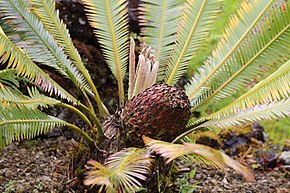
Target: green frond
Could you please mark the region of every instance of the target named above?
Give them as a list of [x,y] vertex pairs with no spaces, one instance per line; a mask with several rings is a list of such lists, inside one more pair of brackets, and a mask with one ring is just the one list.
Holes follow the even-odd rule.
[[[14,69],[3,69],[5,70],[0,70],[0,83],[2,83],[8,86],[15,87],[19,86],[19,82],[16,79],[16,75],[15,75],[16,73]],[[1,31],[1,26],[0,29]],[[0,62],[1,64],[1,60]]]
[[223,1],[215,0],[188,0],[185,4],[178,30],[176,37],[175,43],[167,65],[168,65],[164,72],[165,76],[165,83],[172,85],[176,83],[182,75],[186,72],[189,62],[194,56],[205,40],[213,26],[212,24],[220,11],[220,3]]
[[194,160],[199,160],[195,158],[190,154],[195,154],[202,157],[204,159],[203,163],[209,163],[214,166],[223,169],[225,172],[225,167],[230,167],[239,173],[243,175],[246,181],[250,181],[255,180],[253,176],[247,169],[247,168],[220,151],[214,149],[204,145],[188,143],[178,144],[174,144],[162,141],[151,139],[147,137],[143,137],[144,142],[148,146],[149,150],[155,153],[159,154],[163,157],[167,159],[167,163],[179,157],[185,156],[189,158],[189,160],[191,156]]
[[239,110],[240,109],[235,109],[236,113],[237,114],[225,115],[224,116],[223,111],[219,111],[211,115],[212,119],[211,121],[205,122],[207,123],[201,125],[200,127],[204,127],[225,128],[232,127],[238,125],[242,123],[259,121],[269,119],[273,119],[289,117],[290,115],[290,99],[288,98],[289,99],[285,99],[278,101],[280,102],[270,102],[259,105],[256,105],[252,107]]
[[205,117],[207,118],[198,119],[193,117],[193,118],[190,119],[186,125],[186,131],[181,134],[175,138],[172,142],[173,143],[177,142],[178,141],[194,131],[194,130],[198,129],[200,125],[202,125],[208,121],[212,119]]
[[0,149],[16,140],[33,138],[34,137],[42,134],[53,129],[54,127],[67,125],[67,123],[61,120],[51,116],[49,116],[37,109],[31,109],[24,106],[20,107],[12,105],[7,105],[5,106],[1,105],[0,108]]
[[16,105],[16,101],[24,100],[28,100],[30,98],[22,94],[19,90],[14,87],[4,86],[6,85],[1,84],[1,79],[0,82],[0,104],[1,106],[5,106],[13,104]]
[[0,104],[3,105],[14,105],[19,106],[23,105],[29,108],[36,108],[39,106],[45,107],[53,105],[59,104],[62,102],[56,99],[40,94],[36,87],[28,88],[30,87],[27,88],[29,95],[30,96],[23,95],[20,91],[15,89],[11,89],[8,87],[3,86],[1,87],[0,88]]
[[28,55],[24,53],[21,49],[17,47],[8,39],[4,33],[0,33],[0,55],[2,59],[2,63],[8,62],[7,68],[14,68],[18,76],[22,76],[28,79],[38,86],[44,91],[49,93],[50,95],[54,94],[73,103],[77,103],[77,100],[65,90],[60,86],[52,79],[41,69],[32,61]]
[[146,149],[128,148],[114,154],[109,157],[105,162],[104,166],[98,162],[91,160],[87,163],[90,165],[89,170],[87,173],[87,176],[84,182],[85,185],[96,185],[105,186],[107,192],[134,192],[143,186],[143,185],[139,182],[147,179],[146,175],[149,173],[152,162],[153,161],[149,153]]
[[127,0],[83,0],[86,10],[88,18],[90,22],[91,26],[95,28],[95,33],[101,45],[104,56],[111,70],[118,82],[119,96],[119,100],[120,104],[124,104],[124,94],[123,79],[125,75],[127,69],[128,55],[129,42],[128,31],[128,19]]
[[5,15],[4,19],[14,24],[10,26],[15,28],[13,29],[18,32],[23,41],[16,44],[24,48],[23,50],[28,53],[31,59],[42,64],[44,64],[54,68],[66,77],[68,77],[76,86],[78,88],[83,91],[87,91],[90,95],[94,95],[93,94],[90,88],[82,75],[77,67],[73,65],[71,61],[67,57],[61,47],[57,45],[57,43],[52,36],[44,27],[35,14],[32,13],[26,3],[22,0],[9,0],[5,1],[0,1],[0,11]]
[[156,61],[160,61],[160,68],[158,72],[158,80],[161,81],[164,77],[164,73],[166,69],[166,63],[168,59],[173,48],[176,33],[178,28],[178,24],[180,19],[182,6],[183,2],[174,0],[157,0],[153,1],[149,0],[144,0],[140,5],[141,14],[140,17],[140,22],[142,26],[141,33],[144,38],[145,42],[152,47],[153,54],[155,55]]
[[37,15],[44,26],[51,34],[59,45],[64,49],[64,51],[69,57],[82,74],[95,95],[95,99],[98,105],[98,108],[101,114],[103,114],[102,103],[96,87],[93,82],[90,75],[86,69],[84,65],[78,52],[74,46],[65,24],[60,20],[59,16],[59,12],[55,10],[55,0],[32,0],[28,2],[32,5],[31,10]]
[[282,9],[281,6],[274,6],[267,14],[266,18],[259,21],[250,31],[248,29],[246,36],[242,39],[240,39],[240,45],[235,44],[235,50],[231,50],[223,61],[216,66],[217,62],[223,58],[223,53],[226,53],[226,45],[230,44],[231,39],[227,40],[222,40],[225,45],[218,48],[211,58],[206,62],[199,75],[192,80],[191,83],[186,86],[186,90],[191,100],[193,106],[193,110],[210,101],[215,101],[220,100],[228,96],[233,94],[238,90],[248,85],[250,81],[262,75],[265,76],[275,69],[282,65],[285,60],[288,56],[290,52],[290,11],[289,3],[281,5],[286,9]]
[[53,98],[44,95],[39,93],[39,91],[34,87],[31,88],[27,87],[27,89],[29,96],[22,94],[19,90],[14,87],[11,87],[13,88],[7,86],[1,85],[1,79],[0,81],[0,105],[6,106],[9,105],[14,105],[19,107],[24,106],[34,109],[38,108],[39,106],[47,108],[49,106],[61,106],[67,108],[71,110],[77,114],[91,127],[92,127],[92,125],[88,118],[79,110],[73,106],[62,102]]
[[258,105],[266,104],[270,102],[275,102],[279,101],[284,98],[285,99],[289,98],[290,94],[290,60],[289,60],[277,70],[265,79],[257,84],[247,92],[230,104],[209,116],[212,118],[219,118],[225,116],[227,116],[238,113],[240,111],[245,109],[249,109]]

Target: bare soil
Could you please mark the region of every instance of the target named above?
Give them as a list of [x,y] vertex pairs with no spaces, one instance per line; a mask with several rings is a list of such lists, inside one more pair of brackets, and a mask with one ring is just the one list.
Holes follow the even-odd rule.
[[[59,193],[66,192],[70,193],[79,192],[83,192],[86,190],[79,190],[77,185],[81,184],[82,179],[79,179],[73,176],[72,166],[73,162],[71,158],[72,149],[71,148],[76,142],[67,139],[63,137],[58,138],[38,139],[22,142],[16,142],[10,145],[0,152],[0,192],[31,193],[45,192],[50,193]],[[191,184],[197,184],[196,192],[206,193],[211,192],[219,192],[268,193],[286,193],[290,192],[290,173],[289,166],[281,166],[265,170],[266,169],[253,170],[255,177],[255,182],[245,182],[242,177],[229,169],[227,175],[220,171],[209,167],[198,167],[194,178],[189,180]]]

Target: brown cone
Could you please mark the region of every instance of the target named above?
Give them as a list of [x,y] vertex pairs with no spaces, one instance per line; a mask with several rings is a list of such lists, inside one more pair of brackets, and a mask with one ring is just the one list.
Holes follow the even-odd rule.
[[136,96],[126,103],[121,113],[121,123],[123,128],[122,135],[126,138],[128,146],[143,146],[142,135],[166,141],[171,141],[183,132],[186,124],[190,117],[190,103],[186,94],[179,88],[173,86],[169,86],[165,84],[155,84]]

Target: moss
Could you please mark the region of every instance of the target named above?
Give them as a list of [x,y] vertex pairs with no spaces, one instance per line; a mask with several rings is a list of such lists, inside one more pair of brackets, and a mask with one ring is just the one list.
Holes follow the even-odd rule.
[[207,145],[214,148],[220,147],[220,143],[219,138],[216,133],[215,133],[211,131],[200,131],[202,132],[198,132],[192,135],[192,136],[196,141],[196,143]]
[[86,170],[82,168],[76,168],[74,172],[75,176],[83,176]]

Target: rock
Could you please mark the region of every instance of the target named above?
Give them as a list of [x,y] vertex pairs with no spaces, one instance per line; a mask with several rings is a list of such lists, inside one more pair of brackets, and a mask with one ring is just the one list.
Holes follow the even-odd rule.
[[20,179],[22,180],[18,180],[17,183],[19,184],[23,184],[25,181],[25,179]]
[[216,179],[212,179],[210,182],[215,186],[219,183],[218,182]]
[[46,182],[50,182],[53,180],[48,176],[41,176],[40,179],[40,181]]
[[286,165],[290,165],[290,151],[283,151],[280,156],[279,159],[280,157],[281,163],[282,163]]
[[269,146],[271,147],[267,147],[267,149],[263,148],[256,151],[257,163],[264,167],[269,168],[273,168],[277,166],[278,158],[279,147],[277,146]]
[[44,153],[41,151],[40,151],[35,155],[35,159],[36,157],[37,159],[41,157],[44,157]]
[[12,177],[16,176],[16,173],[13,171],[9,169],[5,172],[5,176],[9,179],[14,178]]
[[284,193],[289,192],[289,189],[285,188],[276,188],[276,193]]
[[16,186],[17,193],[18,192],[24,192],[25,190],[25,189],[22,183],[18,183]]

